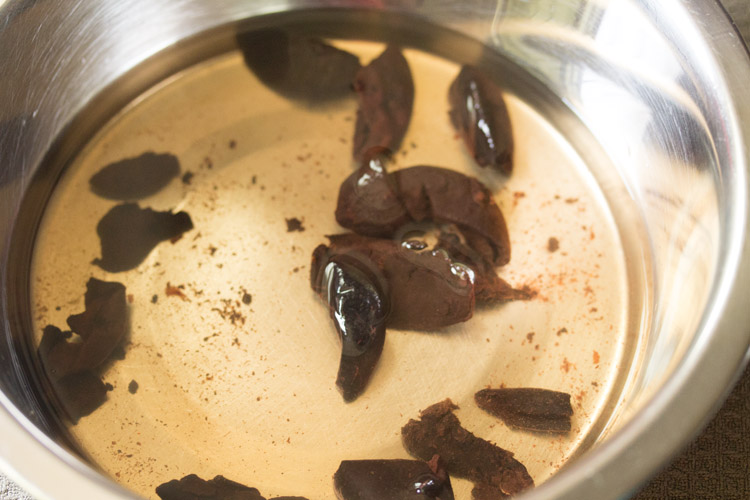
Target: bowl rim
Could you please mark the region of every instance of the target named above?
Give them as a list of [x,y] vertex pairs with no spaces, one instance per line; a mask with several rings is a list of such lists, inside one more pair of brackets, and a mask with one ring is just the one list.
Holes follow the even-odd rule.
[[[584,454],[540,486],[519,497],[525,500],[557,499],[578,500],[612,498],[628,498],[680,452],[713,418],[750,362],[750,222],[750,95],[746,83],[750,77],[750,51],[720,1],[691,3],[689,15],[685,6],[671,2],[670,8],[679,8],[683,15],[667,22],[679,24],[685,38],[690,37],[694,44],[704,43],[705,54],[711,56],[702,62],[715,71],[718,78],[716,90],[722,99],[731,144],[725,144],[738,182],[725,187],[731,194],[734,211],[722,223],[728,244],[720,262],[717,275],[697,337],[669,379],[651,397],[642,410],[604,442]],[[707,336],[718,336],[713,342],[705,342]]]

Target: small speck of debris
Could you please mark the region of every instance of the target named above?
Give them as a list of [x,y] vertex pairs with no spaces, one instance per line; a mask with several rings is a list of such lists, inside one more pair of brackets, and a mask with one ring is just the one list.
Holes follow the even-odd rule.
[[567,328],[564,327],[560,329],[556,332],[557,337],[558,336],[560,336],[564,333],[568,333],[568,332]]
[[246,292],[245,291],[242,297],[242,302],[246,305],[247,305],[251,304],[252,300],[252,295]]
[[155,304],[158,300],[158,295],[156,294],[154,294],[151,299],[151,302]]
[[181,178],[181,181],[186,185],[190,185],[191,181],[194,176],[193,172],[187,171],[186,171]]
[[215,307],[210,309],[219,314],[224,319],[230,321],[232,325],[245,324],[246,318],[235,308],[239,306],[239,302],[231,299],[221,299],[224,308]]
[[138,391],[139,385],[135,380],[131,380],[128,386],[128,390],[130,394],[134,394]]
[[56,311],[60,311],[61,309],[60,305],[59,307],[58,305],[55,309]]
[[127,294],[127,302],[131,304],[134,302],[134,295],[132,294]]
[[561,365],[560,369],[566,373],[569,373],[570,369],[573,368],[575,369],[575,365],[572,363],[566,358],[565,357]]
[[549,237],[547,248],[549,252],[554,252],[558,250],[559,248],[559,241],[556,237],[551,237],[550,239]]
[[257,182],[257,175],[253,175],[251,181],[251,182],[254,186]]
[[230,149],[235,149],[235,148],[237,144],[235,140],[233,139],[229,141],[228,145]]
[[287,232],[292,232],[296,231],[299,232],[303,232],[305,229],[302,224],[302,221],[295,217],[291,218],[287,218],[285,219],[287,227]]
[[173,286],[168,282],[165,289],[165,294],[168,296],[176,296],[180,298],[184,301],[189,301],[189,299],[182,291],[179,286]]

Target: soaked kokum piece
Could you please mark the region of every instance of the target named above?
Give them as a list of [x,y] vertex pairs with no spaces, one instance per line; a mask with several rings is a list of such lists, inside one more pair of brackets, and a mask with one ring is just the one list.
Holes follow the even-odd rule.
[[346,179],[340,186],[335,217],[339,224],[362,235],[378,237],[390,237],[411,220],[400,198],[400,194],[393,178],[386,170],[386,164],[390,156],[390,150],[382,147],[373,147],[366,151],[360,168]]
[[375,274],[362,261],[343,255],[328,259],[314,285],[323,299],[327,301],[334,324],[342,344],[342,353],[336,383],[345,401],[352,401],[362,393],[372,374],[382,352],[386,331],[386,319],[388,312],[388,297],[383,285]]
[[492,303],[516,300],[529,300],[535,295],[526,288],[518,289],[514,288],[504,280],[498,276],[493,265],[487,261],[484,257],[462,242],[459,235],[455,232],[442,230],[439,235],[436,247],[445,250],[454,261],[465,264],[474,271],[474,290],[477,303]]
[[462,137],[469,151],[480,166],[493,168],[505,174],[510,174],[512,170],[513,140],[510,118],[499,86],[477,68],[470,66],[463,66],[459,74],[449,89],[450,117],[453,125]]
[[433,499],[442,500],[453,500],[454,496],[448,475],[437,456],[429,462],[402,459],[380,460],[343,460],[334,476],[334,484],[336,495],[339,500],[421,500]]
[[[163,500],[267,500],[258,490],[225,478],[219,474],[210,480],[204,480],[194,474],[190,474],[179,480],[172,480],[157,487],[155,492]],[[275,497],[268,500],[307,500],[305,497]]]
[[65,413],[74,425],[83,417],[89,415],[107,401],[107,394],[113,387],[104,383],[98,375],[89,371],[66,375],[59,379],[53,379],[52,384],[56,395]]
[[90,178],[90,185],[93,192],[105,198],[117,200],[135,200],[147,197],[160,191],[174,178],[178,176],[180,171],[180,165],[177,157],[168,153],[160,153],[147,152],[137,157],[124,159],[105,166]]
[[306,100],[312,103],[317,101],[338,98],[352,94],[352,83],[361,66],[358,57],[348,52],[336,48],[317,38],[291,34],[279,29],[263,29],[237,34],[237,40],[246,64],[263,83],[273,90],[289,98]]
[[475,400],[478,406],[493,415],[501,419],[509,426],[532,431],[556,433],[568,433],[571,428],[571,418],[573,411],[570,401],[570,395],[562,392],[536,388],[499,388],[481,390],[475,394]]
[[354,80],[354,89],[359,97],[359,107],[357,113],[353,143],[353,155],[356,160],[361,160],[369,148],[377,146],[385,147],[394,151],[398,149],[407,130],[411,117],[414,99],[414,85],[409,65],[398,47],[389,45],[382,54],[358,71]]
[[161,212],[146,208],[140,208],[137,204],[125,203],[114,207],[101,219],[97,226],[97,233],[100,237],[102,258],[92,262],[108,272],[119,272],[134,269],[144,260],[157,244],[163,241],[175,238],[194,228],[190,217],[186,212],[173,213],[169,211]]
[[507,495],[500,490],[496,487],[491,485],[479,483],[474,485],[471,492],[472,498],[474,500],[500,500],[510,498],[510,495]]
[[534,486],[534,482],[523,465],[513,457],[512,453],[474,435],[462,427],[453,410],[459,408],[447,399],[420,412],[420,420],[410,420],[402,429],[402,437],[403,443],[409,453],[416,457],[425,460],[437,454],[445,461],[447,471],[453,476],[465,478],[477,483],[493,487],[507,495],[512,495]]
[[193,473],[178,480],[173,480],[162,484],[156,488],[157,495],[163,500],[266,500],[257,489],[248,487],[236,482],[227,479],[220,475],[215,476],[212,480],[204,480]]
[[128,330],[128,317],[125,288],[121,283],[101,281],[92,277],[88,282],[85,297],[85,312],[69,316],[67,322],[73,333],[77,334],[78,339],[71,341],[72,335],[53,326],[45,328],[39,347],[39,354],[46,371],[53,379],[59,379],[67,375],[91,370],[104,363],[123,340]]
[[342,234],[329,237],[330,246],[320,245],[313,254],[312,273],[317,274],[333,256],[346,256],[358,260],[379,271],[387,284],[390,306],[390,313],[387,319],[387,325],[393,328],[430,330],[466,321],[473,315],[475,302],[470,270],[464,266],[455,264],[444,252],[420,251],[410,250],[394,240],[370,238],[353,234]]
[[416,166],[397,171],[392,174],[398,187],[400,197],[410,217],[416,222],[430,221],[455,224],[462,233],[471,247],[494,265],[501,266],[507,264],[510,259],[510,242],[505,219],[489,190],[476,179],[448,169],[429,166]]
[[385,168],[385,151],[381,148],[368,152],[362,166],[345,180],[340,188],[336,211],[336,219],[339,224],[360,234],[383,237],[395,236],[405,224],[412,222],[431,222],[453,224],[457,227],[466,240],[466,244],[484,259],[496,266],[506,265],[510,259],[510,241],[505,220],[489,189],[476,179],[445,168],[426,166],[415,166],[387,174]]

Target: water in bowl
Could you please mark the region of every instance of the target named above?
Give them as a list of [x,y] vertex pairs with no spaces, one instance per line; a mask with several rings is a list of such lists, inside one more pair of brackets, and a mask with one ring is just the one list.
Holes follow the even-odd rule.
[[[126,285],[131,324],[123,358],[109,364],[101,379],[112,387],[104,404],[66,429],[79,451],[107,475],[142,496],[154,498],[157,485],[193,473],[207,479],[218,474],[259,489],[264,496],[297,495],[319,500],[333,497],[332,476],[342,459],[408,458],[400,437],[400,427],[429,405],[451,397],[464,427],[514,453],[538,484],[595,441],[610,419],[638,344],[643,302],[640,257],[627,254],[629,231],[618,222],[624,199],[598,183],[595,172],[605,169],[579,140],[583,130],[560,130],[539,98],[539,87],[517,76],[503,81],[515,140],[514,171],[510,177],[477,166],[448,119],[447,90],[466,58],[466,46],[482,52],[482,46],[445,31],[442,47],[463,47],[461,54],[431,50],[416,39],[401,38],[416,88],[412,120],[391,169],[423,165],[443,166],[477,178],[491,189],[507,220],[512,247],[512,261],[498,271],[510,283],[537,291],[535,299],[479,308],[468,322],[431,332],[389,330],[380,362],[363,396],[346,404],[334,384],[341,349],[327,308],[309,287],[310,253],[328,235],[344,231],[333,218],[339,185],[357,166],[351,155],[357,100],[354,93],[339,100],[311,104],[289,99],[268,88],[247,67],[239,50],[230,50],[188,67],[152,86],[115,113],[80,149],[69,163],[46,204],[35,239],[30,274],[30,298],[35,346],[47,324],[63,327],[68,316],[83,311],[85,285],[90,276]],[[178,157],[181,173],[158,193],[138,201],[142,207],[189,212],[195,227],[179,240],[160,243],[136,269],[110,274],[91,263],[101,255],[96,223],[117,203],[92,193],[88,180],[105,165],[146,152],[170,153]],[[475,406],[473,393],[486,387],[539,387],[571,393],[574,411],[571,433],[561,436],[514,431]],[[380,55],[388,40],[358,40],[330,31],[327,41],[358,56],[363,64]],[[470,498],[470,482],[453,480],[457,498]],[[297,230],[289,230],[292,218],[302,223]]]

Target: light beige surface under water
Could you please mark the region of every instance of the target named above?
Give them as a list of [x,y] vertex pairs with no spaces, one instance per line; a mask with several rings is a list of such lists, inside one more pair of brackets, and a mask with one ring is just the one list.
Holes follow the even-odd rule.
[[[132,332],[125,359],[114,363],[103,378],[115,387],[103,406],[71,428],[71,433],[98,466],[126,486],[152,499],[157,485],[193,472],[206,479],[218,474],[259,489],[264,496],[299,495],[315,500],[333,498],[332,475],[342,459],[408,457],[400,441],[400,428],[424,408],[449,396],[460,406],[457,415],[468,430],[515,453],[539,484],[591,439],[607,419],[618,371],[628,369],[628,352],[635,337],[629,329],[627,268],[616,228],[602,196],[575,152],[531,107],[512,95],[507,96],[516,141],[515,170],[510,178],[476,167],[448,122],[447,88],[459,69],[454,63],[421,52],[406,50],[415,80],[416,98],[412,122],[393,169],[422,164],[443,166],[474,176],[490,186],[508,221],[513,259],[500,273],[513,285],[529,285],[540,293],[535,300],[479,309],[470,321],[432,333],[389,330],[380,362],[364,395],[346,405],[334,385],[341,347],[325,306],[308,287],[310,252],[330,234],[342,231],[333,217],[340,182],[352,172],[351,147],[356,99],[316,108],[301,107],[265,88],[245,67],[238,53],[227,54],[181,73],[153,90],[119,114],[89,143],[56,189],[39,231],[32,273],[32,300],[37,341],[45,324],[64,326],[67,316],[82,311],[85,284],[90,276],[124,283],[132,297]],[[163,192],[139,202],[141,206],[188,211],[196,227],[176,243],[161,243],[136,270],[110,275],[89,263],[100,254],[95,225],[115,203],[95,196],[88,189],[89,177],[106,164],[147,151],[174,153],[193,176],[190,185],[175,179]],[[476,407],[472,397],[478,389],[503,385],[550,388],[573,394],[573,431],[564,438],[514,431]],[[378,54],[382,45],[360,42],[341,43],[361,55],[363,63]],[[305,232],[287,232],[286,217],[302,219]],[[458,499],[469,499],[470,483],[454,480]],[[164,295],[167,285],[180,286],[185,298]],[[547,241],[557,237],[560,249],[550,253]],[[252,304],[241,303],[244,292],[252,294]],[[139,387],[134,395],[127,390],[132,379]]]

